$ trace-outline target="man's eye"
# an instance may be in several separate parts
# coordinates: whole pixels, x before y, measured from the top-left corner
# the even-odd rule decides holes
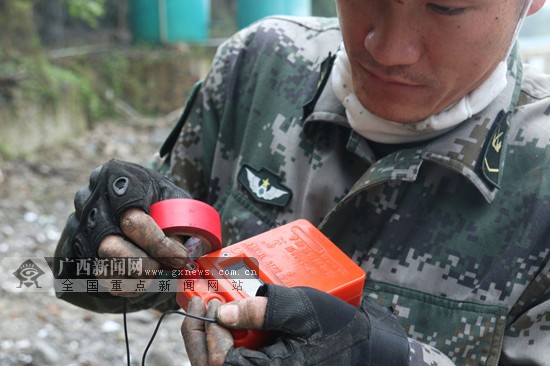
[[[466,10],[463,8],[448,7],[436,5],[437,4],[427,4],[427,7],[434,12],[438,14],[450,16],[463,14]]]

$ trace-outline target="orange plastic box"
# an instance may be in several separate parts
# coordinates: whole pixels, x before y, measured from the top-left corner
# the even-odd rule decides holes
[[[193,270],[184,270],[183,275],[178,283],[177,301],[183,309],[187,309],[189,300],[194,296],[200,296],[206,303],[215,298],[225,303],[255,295],[257,288],[263,283],[271,283],[288,287],[307,286],[329,293],[355,306],[360,304],[366,273],[358,266],[314,226],[306,220],[298,220],[196,259]],[[244,346],[254,349],[266,343],[266,335],[256,331],[234,332],[235,347]]]

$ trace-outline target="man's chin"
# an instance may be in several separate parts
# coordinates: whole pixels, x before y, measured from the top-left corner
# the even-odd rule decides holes
[[[393,95],[363,95],[356,94],[361,104],[371,113],[383,119],[397,123],[410,124],[424,120],[437,113],[434,106],[430,106],[427,102],[423,101],[427,98],[419,98],[401,97]]]
[[[422,121],[429,117],[429,115],[422,115],[418,113],[418,110],[410,111],[394,106],[394,108],[383,108],[377,107],[367,108],[370,112],[379,117],[385,120],[397,123],[404,124],[413,124],[417,122]]]

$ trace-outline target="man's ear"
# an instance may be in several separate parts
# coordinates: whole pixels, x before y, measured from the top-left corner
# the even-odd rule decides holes
[[[533,0],[533,1],[529,9],[527,14],[528,16],[533,14],[537,12],[542,8],[545,3],[546,0]]]

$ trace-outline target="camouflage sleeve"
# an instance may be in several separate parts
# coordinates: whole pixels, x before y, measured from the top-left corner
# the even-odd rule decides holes
[[[531,309],[517,319],[515,323],[510,328],[510,330],[504,340],[503,353],[501,360],[501,365],[516,365],[520,364],[539,365],[547,365],[550,360],[550,300],[546,301]]]
[[[549,365],[550,361],[550,263],[547,264],[524,293],[517,305],[513,308],[511,314],[514,318],[507,330],[504,339],[501,359],[499,364],[506,365]]]

